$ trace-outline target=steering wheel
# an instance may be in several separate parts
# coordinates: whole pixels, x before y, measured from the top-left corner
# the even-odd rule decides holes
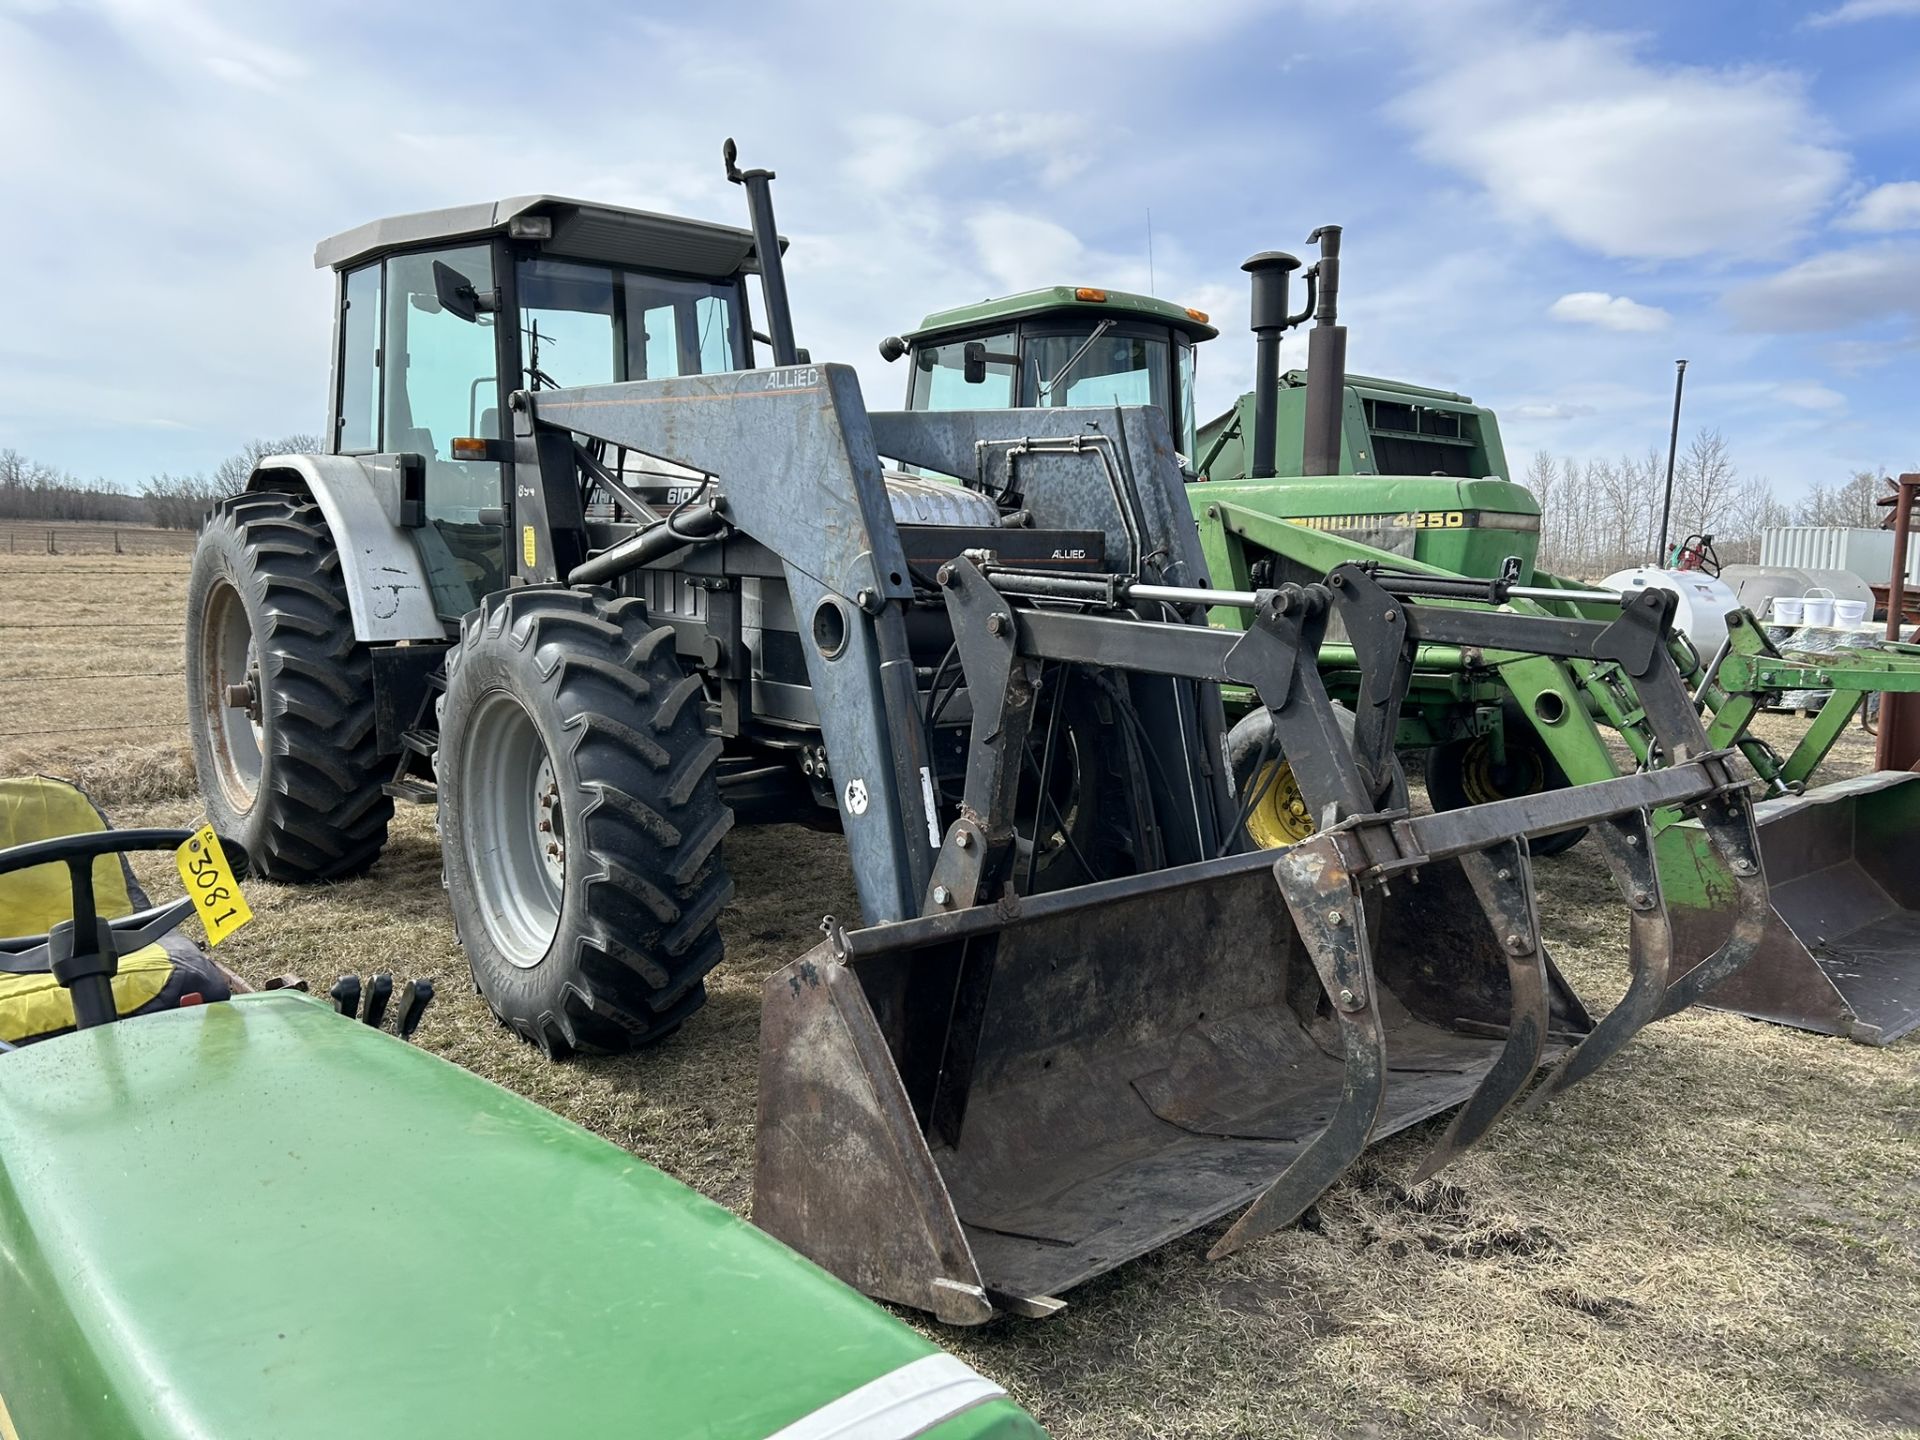
[[[92,863],[103,855],[178,849],[197,832],[188,829],[154,829],[100,830],[0,849],[0,875],[43,864],[64,862],[69,867],[73,918],[57,923],[46,934],[0,939],[0,973],[19,974],[51,973],[71,994],[77,1028],[90,1028],[119,1018],[110,982],[118,970],[119,958],[159,941],[195,912],[191,896],[108,921],[98,918]],[[222,847],[238,877],[245,874],[245,851],[239,846],[222,840]]]

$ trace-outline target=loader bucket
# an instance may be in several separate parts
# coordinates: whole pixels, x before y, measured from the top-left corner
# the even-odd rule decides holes
[[[1909,846],[1920,822],[1920,774],[1884,771],[1823,785],[1800,795],[1764,801],[1754,808],[1773,905],[1759,951],[1740,972],[1708,991],[1702,1004],[1760,1019],[1879,1045],[1889,1044],[1920,1026],[1920,869]],[[1688,822],[1668,828],[1658,839],[1661,873],[1674,924],[1676,956],[1707,954],[1727,933],[1725,901],[1732,879],[1695,824]]]
[[[1287,1173],[1291,1184],[1240,1221],[1254,1235],[1291,1222],[1369,1143],[1469,1100],[1501,1063],[1517,1073],[1487,1086],[1511,1099],[1540,1063],[1591,1032],[1589,1017],[1534,941],[1500,943],[1469,875],[1480,854],[1427,864],[1417,880],[1357,904],[1320,837],[1285,852],[1258,852],[836,935],[769,979],[764,999],[754,1221],[870,1294],[931,1311],[951,1323],[981,1323],[999,1309],[1037,1317],[1059,1308],[1058,1293],[1247,1205]],[[1320,937],[1357,936],[1344,956],[1314,955],[1295,916],[1317,906]],[[1517,841],[1485,862],[1510,885],[1527,870]],[[1356,1044],[1342,1026],[1373,1027]]]

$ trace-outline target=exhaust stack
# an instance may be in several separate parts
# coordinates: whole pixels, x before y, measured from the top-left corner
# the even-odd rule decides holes
[[[1320,258],[1308,273],[1315,282],[1314,327],[1309,334],[1302,473],[1309,476],[1339,474],[1346,366],[1346,328],[1336,323],[1341,226],[1329,225],[1318,227],[1307,240],[1320,246]]]
[[[771,202],[770,185],[776,173],[763,168],[742,172],[737,166],[737,146],[730,137],[722,148],[728,181],[746,186],[751,227],[761,273],[768,328],[768,337],[776,366],[788,366],[800,363],[784,276],[783,259]]]
[[[1252,275],[1251,328],[1256,337],[1256,367],[1253,428],[1249,476],[1264,479],[1276,475],[1277,421],[1280,343],[1285,330],[1305,316],[1293,317],[1288,313],[1290,274],[1301,266],[1297,257],[1283,252],[1261,252],[1243,263],[1242,269]]]

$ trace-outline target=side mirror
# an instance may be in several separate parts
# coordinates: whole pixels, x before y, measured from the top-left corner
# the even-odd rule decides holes
[[[965,343],[963,347],[963,377],[966,384],[983,384],[987,377],[988,353],[984,342],[974,341]]]
[[[889,363],[895,362],[907,353],[908,347],[905,341],[897,336],[888,336],[879,342],[878,351],[883,360]]]
[[[475,322],[479,314],[494,309],[493,295],[481,296],[467,277],[444,262],[436,260],[432,266],[436,299],[443,310],[467,322]]]

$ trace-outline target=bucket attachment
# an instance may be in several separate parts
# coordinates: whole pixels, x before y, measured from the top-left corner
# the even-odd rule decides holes
[[[1920,829],[1920,776],[1907,771],[1883,771],[1823,785],[1804,794],[1762,801],[1753,808],[1772,899],[1757,954],[1738,975],[1704,989],[1704,1006],[1883,1046],[1920,1027],[1920,869],[1909,846]],[[1675,933],[1675,956],[1706,953],[1728,934],[1726,900],[1735,878],[1693,821],[1667,828],[1658,843]],[[1676,985],[1693,981],[1676,971]]]
[[[1740,913],[1700,971],[1710,978],[1735,972],[1758,942],[1767,903],[1745,793],[1727,752],[1710,751],[1664,646],[1670,600],[1636,596],[1610,626],[1416,605],[1349,566],[1321,585],[1258,593],[1244,634],[1010,604],[1024,579],[958,562],[942,574],[975,715],[965,802],[942,847],[926,912],[904,921],[839,931],[769,979],[764,996],[754,1220],[869,1294],[975,1324],[1000,1311],[1044,1317],[1070,1287],[1241,1209],[1210,1253],[1219,1256],[1295,1220],[1377,1139],[1461,1106],[1418,1176],[1429,1175],[1506,1113],[1545,1062],[1561,1058],[1545,1085],[1559,1090],[1598,1067],[1669,1002],[1670,945],[1646,815],[1661,805],[1694,810],[1733,880],[1723,901]],[[1290,849],[1236,853],[1033,896],[996,881],[1010,840],[1008,777],[1033,709],[1034,658],[1252,685],[1323,829]],[[1671,767],[1435,815],[1372,811],[1414,645],[1428,641],[1518,648],[1531,639],[1548,652],[1616,658],[1637,678]],[[1542,944],[1526,838],[1596,825],[1634,922],[1636,972],[1626,1000],[1595,1025],[1555,969]],[[1362,658],[1363,681],[1349,741],[1318,675],[1317,646],[1335,609]],[[991,626],[971,624],[984,596]]]

